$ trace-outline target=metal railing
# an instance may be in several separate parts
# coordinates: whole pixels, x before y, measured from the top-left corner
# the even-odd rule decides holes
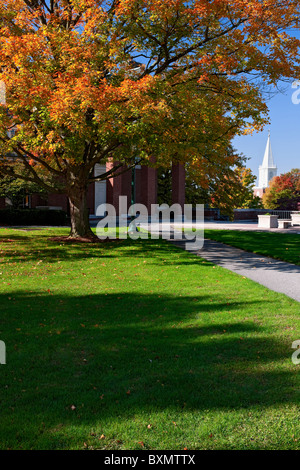
[[[291,219],[291,214],[299,212],[300,213],[299,211],[287,210],[265,210],[262,212],[266,213],[270,213],[272,215],[277,215],[278,217],[278,219]]]

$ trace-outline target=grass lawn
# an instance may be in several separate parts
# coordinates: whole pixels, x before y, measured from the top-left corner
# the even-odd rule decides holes
[[[205,229],[205,238],[207,238],[227,244],[251,252],[268,256],[295,264],[300,265],[300,235],[291,233],[279,233],[252,231],[224,230],[209,230]]]
[[[292,342],[300,338],[299,303],[201,259],[161,240],[117,241],[100,244],[66,244],[49,241],[49,237],[66,233],[64,229],[22,230],[0,229],[0,339],[6,342],[8,364],[0,365],[1,449],[195,449],[298,449],[300,441],[299,380],[300,365],[291,363]]]

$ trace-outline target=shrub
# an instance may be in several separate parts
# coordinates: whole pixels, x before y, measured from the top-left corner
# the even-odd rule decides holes
[[[0,224],[9,225],[31,225],[60,226],[67,225],[68,220],[66,212],[61,210],[32,209],[2,209],[0,212]]]

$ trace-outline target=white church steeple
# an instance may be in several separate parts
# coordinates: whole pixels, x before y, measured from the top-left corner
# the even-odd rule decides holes
[[[258,187],[263,189],[268,187],[270,182],[273,177],[277,175],[277,167],[274,163],[272,150],[271,146],[270,135],[270,131],[269,131],[267,144],[266,147],[262,165],[259,166],[259,182]]]

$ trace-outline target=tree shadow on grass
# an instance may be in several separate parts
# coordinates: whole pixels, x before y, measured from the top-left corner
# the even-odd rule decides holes
[[[118,419],[121,427],[135,416],[148,416],[166,410],[174,414],[189,411],[197,415],[206,410],[237,410],[259,405],[262,409],[277,404],[296,404],[299,398],[296,393],[296,375],[287,367],[276,367],[285,360],[290,364],[291,348],[252,320],[242,321],[233,313],[243,306],[238,303],[230,303],[231,316],[226,321],[219,314],[229,305],[219,299],[218,305],[212,305],[205,295],[197,298],[147,294],[139,295],[125,293],[82,296],[49,295],[37,293],[14,293],[10,298],[6,295],[0,295],[1,314],[0,337],[7,345],[7,364],[1,367],[0,385],[1,393],[1,442],[4,447],[22,447],[25,441],[32,447],[67,446],[68,437],[55,439],[55,430],[65,426],[97,428]],[[257,305],[257,309],[268,309],[268,302],[251,302]],[[252,303],[244,302],[243,308]]]
[[[130,240],[132,239],[106,241],[102,243],[59,243],[50,239],[49,234],[45,235],[39,234],[33,238],[14,234],[7,237],[0,235],[0,247],[3,242],[5,251],[1,252],[0,257],[0,264],[5,264],[8,260],[20,263],[41,260],[51,263],[57,263],[58,261],[75,260],[82,260],[94,258],[116,258],[120,257],[129,258],[143,258],[151,257],[152,262],[155,264],[156,260],[160,263],[163,257],[171,252],[177,252],[180,262],[187,264],[191,264],[198,263],[197,258],[193,258],[187,259],[186,254],[166,241],[161,239],[157,240],[145,239],[147,240]]]

